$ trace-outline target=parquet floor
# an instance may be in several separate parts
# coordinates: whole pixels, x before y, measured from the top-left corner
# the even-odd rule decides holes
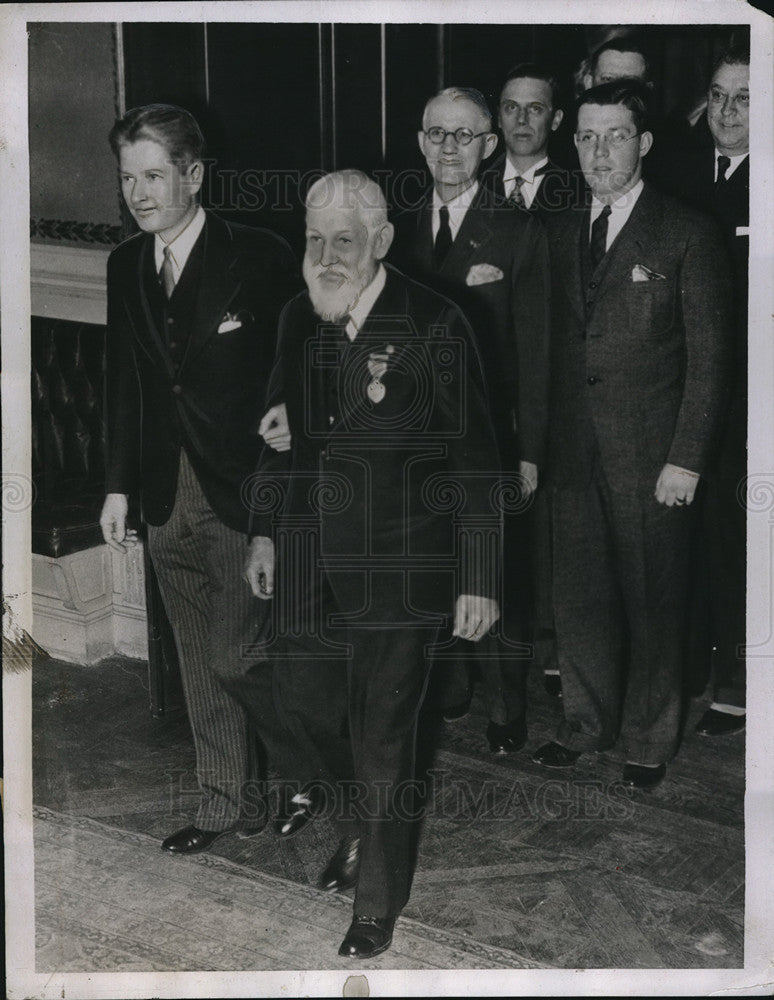
[[[492,757],[484,740],[485,718],[477,698],[467,719],[435,729],[429,720],[423,728],[431,785],[428,814],[420,832],[417,870],[406,916],[422,924],[513,955],[514,961],[556,968],[740,968],[743,964],[744,898],[744,735],[709,742],[694,735],[693,726],[707,704],[696,699],[690,706],[683,745],[664,782],[652,792],[626,790],[619,781],[623,760],[615,753],[583,756],[572,773],[548,772],[531,762],[530,751],[551,737],[562,706],[544,692],[540,677],[531,677],[530,740],[524,752],[508,757]],[[33,755],[35,804],[68,816],[88,818],[114,828],[159,839],[191,819],[195,806],[194,753],[184,715],[156,721],[149,716],[145,664],[116,658],[87,669],[50,660],[37,662],[33,674]],[[271,878],[290,881],[297,906],[336,846],[336,834],[327,820],[321,818],[291,841],[279,841],[268,831],[246,842],[229,835],[218,841],[210,854]],[[276,934],[284,933],[278,914]]]

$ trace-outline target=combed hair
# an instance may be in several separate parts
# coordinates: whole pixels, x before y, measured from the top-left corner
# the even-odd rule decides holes
[[[122,118],[116,121],[109,134],[109,141],[114,154],[118,159],[121,147],[142,140],[153,140],[164,146],[172,160],[180,167],[185,167],[197,160],[201,160],[204,152],[204,138],[196,119],[188,111],[175,105],[154,103],[129,110]]]
[[[487,124],[487,130],[491,130],[492,124],[492,115],[484,95],[478,89],[467,87],[447,87],[435,94],[426,101],[423,116],[423,122],[428,107],[431,102],[437,98],[442,97],[447,97],[453,99],[463,98],[474,104],[478,109],[486,120]]]
[[[580,95],[576,102],[576,122],[579,109],[585,104],[592,104],[605,106],[612,105],[623,105],[631,111],[638,133],[648,130],[650,126],[650,90],[645,82],[632,78],[620,78],[591,88]]]
[[[750,51],[749,40],[746,38],[734,38],[724,50],[719,57],[713,67],[713,75],[721,65],[750,65]]]
[[[538,79],[548,84],[551,90],[552,110],[558,110],[562,105],[562,94],[559,79],[547,66],[534,62],[523,62],[509,70],[501,88],[501,94],[507,84],[513,80],[527,78]]]

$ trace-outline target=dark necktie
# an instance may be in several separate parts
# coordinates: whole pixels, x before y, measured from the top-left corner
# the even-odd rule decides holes
[[[527,207],[522,189],[525,182],[526,184],[525,178],[521,176],[514,177],[514,185],[509,196],[508,201],[513,204],[519,207]]]
[[[605,205],[591,227],[590,254],[593,269],[596,269],[604,256],[606,252],[606,248],[608,229],[608,219],[612,209],[609,205]]]
[[[452,245],[452,237],[449,220],[449,208],[443,205],[439,210],[439,218],[440,222],[434,245],[434,262],[436,267],[440,267],[443,263]]]
[[[171,297],[175,288],[175,281],[173,265],[170,248],[166,245],[163,250],[164,259],[159,272],[160,281],[168,301]]]
[[[717,159],[717,172],[716,187],[719,187],[726,182],[726,174],[730,164],[730,157],[720,154]]]

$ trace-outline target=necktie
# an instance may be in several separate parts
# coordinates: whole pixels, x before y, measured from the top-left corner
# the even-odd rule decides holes
[[[604,256],[606,252],[606,248],[608,228],[608,219],[612,209],[609,205],[605,205],[591,227],[590,252],[591,260],[593,269],[596,269]]]
[[[175,289],[175,279],[171,252],[169,246],[164,246],[163,253],[164,258],[159,272],[160,280],[166,296],[169,301]]]
[[[439,267],[445,259],[452,245],[452,238],[449,220],[449,212],[448,207],[442,206],[439,210],[440,225],[436,236],[434,248],[434,260],[436,267]]]
[[[526,207],[526,204],[522,188],[526,182],[524,177],[520,176],[516,176],[514,179],[514,185],[509,196],[508,201],[513,204],[519,207]]]
[[[718,167],[717,172],[716,187],[718,187],[725,183],[726,177],[726,173],[730,165],[730,157],[720,154],[717,159],[717,163]]]

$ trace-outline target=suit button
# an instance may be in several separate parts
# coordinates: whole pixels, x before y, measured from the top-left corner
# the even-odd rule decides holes
[[[169,346],[171,350],[175,350],[178,346],[177,342],[173,341],[171,341]]]
[[[598,284],[596,281],[592,281],[590,282],[589,283],[589,288],[594,289],[598,288]]]
[[[597,377],[593,376],[589,376],[587,379],[587,384],[594,386],[598,381]]]
[[[180,395],[182,392],[182,386],[178,384],[176,384],[172,386],[172,392],[177,395]]]
[[[174,318],[175,317],[169,316],[167,319],[168,326],[169,325],[173,325],[175,321]]]

